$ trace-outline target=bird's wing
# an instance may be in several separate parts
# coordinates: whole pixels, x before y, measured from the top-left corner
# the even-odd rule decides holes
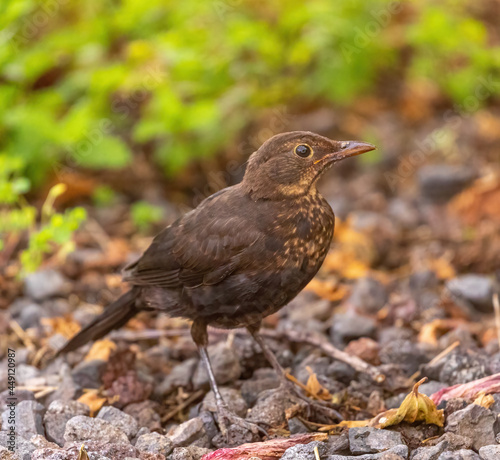
[[[235,196],[226,192],[211,197],[194,210],[187,214],[155,237],[151,245],[140,259],[125,269],[124,279],[135,285],[143,285],[156,286],[173,289],[194,287],[219,283],[241,266],[243,253],[262,237],[261,233],[249,225],[249,216],[242,215],[241,210],[234,207]]]

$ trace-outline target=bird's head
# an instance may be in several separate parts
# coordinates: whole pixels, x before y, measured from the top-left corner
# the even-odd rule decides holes
[[[311,132],[296,131],[276,135],[269,139],[255,152],[250,157],[242,185],[254,199],[281,199],[297,197],[309,193],[321,175],[336,162],[346,158],[364,153],[376,149],[372,144],[355,141],[335,141]]]

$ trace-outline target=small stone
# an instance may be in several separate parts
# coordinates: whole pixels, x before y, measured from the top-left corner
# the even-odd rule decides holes
[[[119,429],[120,429],[131,439],[136,435],[139,428],[136,420],[130,415],[112,406],[103,406],[96,417],[107,421]]]
[[[475,404],[471,404],[463,409],[455,412],[448,417],[445,431],[468,437],[472,439],[472,447],[477,450],[484,446],[488,445],[495,444],[495,433],[494,429],[495,417],[491,411],[481,406]]]
[[[211,449],[198,447],[194,446],[190,446],[188,447],[183,447],[175,448],[170,456],[168,460],[199,460],[205,455],[211,452]]]
[[[23,437],[17,434],[15,439],[16,445],[15,450],[15,454],[12,458],[16,460],[30,460],[32,454],[36,448],[32,443]],[[0,445],[8,451],[10,438],[8,432],[4,431],[0,431]],[[4,456],[3,452],[0,452],[0,459],[3,460]]]
[[[288,428],[290,432],[291,435],[298,434],[307,433],[310,431],[307,427],[299,418],[295,417],[288,419]]]
[[[141,436],[137,440],[135,446],[139,451],[160,454],[167,456],[171,453],[173,449],[173,445],[170,439],[166,436],[160,434],[156,432],[152,432]]]
[[[28,382],[41,377],[41,371],[34,366],[27,364],[22,363],[18,365],[16,369],[16,385],[27,385]]]
[[[361,312],[369,314],[375,314],[388,302],[388,294],[384,285],[374,278],[366,277],[358,279],[353,286],[351,294],[348,299],[348,302]]]
[[[210,442],[207,435],[203,421],[201,418],[197,417],[187,421],[170,431],[167,435],[172,443],[173,447],[184,447],[193,445],[200,447],[210,447]]]
[[[36,449],[47,448],[59,449],[59,446],[55,443],[49,441],[42,435],[35,435],[30,438],[30,442]]]
[[[132,416],[137,422],[139,427],[147,427],[150,431],[161,430],[161,418],[159,414],[159,404],[151,400],[147,400],[139,403],[133,403],[126,406],[123,410],[126,413]]]
[[[447,289],[456,300],[462,300],[480,312],[489,313],[493,311],[493,298],[494,288],[492,280],[484,275],[472,274],[466,274],[450,280],[446,284]]]
[[[386,430],[381,430],[369,427],[356,427],[349,430],[349,442],[351,452],[356,455],[362,454],[382,452],[399,445],[404,444],[400,433],[398,432]]]
[[[27,276],[24,281],[24,286],[25,294],[35,300],[40,300],[59,295],[65,295],[67,292],[67,288],[68,284],[66,279],[61,274],[61,273],[53,269],[46,269],[44,270],[40,270]]]
[[[398,445],[384,452],[377,453],[373,454],[365,454],[358,456],[330,455],[324,459],[326,460],[399,460],[401,459],[406,460],[408,457],[408,447],[405,445]]]
[[[191,358],[173,367],[171,371],[155,389],[154,394],[160,397],[164,397],[179,388],[188,388],[190,385],[199,360],[194,358]]]
[[[346,313],[333,315],[333,326],[331,329],[330,334],[333,342],[338,345],[342,346],[353,340],[363,337],[367,337],[374,338],[376,327],[376,323],[373,318],[362,316],[351,311]]]
[[[26,390],[22,390],[16,389],[15,394],[17,404],[23,401],[35,401],[34,393],[30,391]],[[10,390],[4,390],[0,395],[0,407],[4,408],[9,403],[8,399],[11,395],[10,394]]]
[[[286,410],[297,404],[295,402],[290,400],[286,393],[275,389],[273,390],[268,390],[260,394],[258,399],[247,418],[250,421],[256,423],[262,423],[271,426],[280,426],[286,424]]]
[[[325,443],[316,441],[314,441],[307,444],[298,444],[287,449],[285,451],[280,460],[309,460],[315,458],[314,449],[318,446],[318,452],[320,455],[320,457],[326,453],[327,447]]]
[[[496,460],[500,459],[500,445],[496,444],[497,445],[490,445],[484,446],[479,449],[479,455],[482,460]]]
[[[44,422],[47,438],[61,446],[64,445],[65,440],[64,435],[67,422],[72,418],[78,415],[89,415],[89,407],[86,405],[77,401],[70,401],[54,400],[49,406],[47,411],[44,416]]]
[[[80,415],[72,418],[67,422],[64,436],[65,442],[80,441],[86,441],[90,440],[105,443],[129,444],[128,436],[121,430],[104,420]]]
[[[89,361],[83,361],[76,366],[74,368],[71,374],[74,381],[78,383],[81,387],[86,388],[90,388],[95,389],[99,388],[102,384],[101,378],[105,369],[107,365],[106,361],[102,360],[93,360]]]
[[[232,388],[224,387],[219,387],[222,396],[230,411],[241,417],[245,417],[247,413],[248,407],[245,401],[241,395],[240,391]],[[215,413],[217,410],[214,394],[211,390],[205,397],[202,402],[200,410],[203,411],[207,411]]]
[[[31,460],[73,460],[76,458],[74,454],[62,449],[46,448],[34,450]]]
[[[445,203],[453,196],[461,191],[475,178],[476,174],[470,167],[458,165],[436,164],[434,165],[427,165],[420,168],[418,172],[418,182],[421,194],[428,201],[438,204]]]
[[[453,385],[467,383],[487,376],[489,373],[488,358],[477,353],[465,352],[459,350],[449,354],[442,367],[439,374],[439,381],[446,383],[450,386]]]
[[[277,388],[280,384],[276,373],[273,369],[267,368],[262,368],[255,371],[251,379],[245,380],[242,385],[241,390],[242,397],[243,397],[249,406],[253,406],[257,400],[260,393],[266,390]]]
[[[222,385],[237,380],[240,376],[242,371],[238,355],[237,355],[233,349],[227,346],[225,342],[222,342],[208,348],[208,353],[210,357],[217,384]],[[200,389],[209,385],[208,376],[204,364],[200,361],[193,377],[193,385],[195,389]]]
[[[2,430],[8,430],[9,424],[9,419],[14,413],[15,417],[15,425],[17,435],[26,439],[30,439],[33,435],[40,434],[44,434],[43,422],[42,422],[45,409],[43,405],[35,401],[25,400],[11,407],[7,406],[7,408],[2,414]]]
[[[446,451],[440,454],[437,460],[481,460],[480,456],[474,451],[465,449],[453,451]]]
[[[387,344],[382,347],[379,353],[379,356],[382,364],[397,364],[408,376],[413,374],[419,370],[420,365],[427,363],[430,359],[426,352],[413,342],[406,340],[398,340]]]

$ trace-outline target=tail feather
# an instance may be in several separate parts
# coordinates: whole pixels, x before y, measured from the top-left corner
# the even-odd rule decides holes
[[[56,356],[75,350],[90,341],[98,340],[114,329],[120,328],[139,312],[136,303],[138,293],[137,289],[133,288],[107,307],[103,313],[96,318],[75,335],[66,345],[57,352]]]

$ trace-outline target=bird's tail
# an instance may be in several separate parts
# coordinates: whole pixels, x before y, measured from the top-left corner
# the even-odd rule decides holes
[[[66,345],[57,352],[56,356],[75,350],[90,341],[100,339],[113,329],[119,328],[127,323],[129,319],[136,315],[139,311],[136,305],[139,291],[137,288],[133,288],[107,307],[103,313],[96,318],[75,335]]]

